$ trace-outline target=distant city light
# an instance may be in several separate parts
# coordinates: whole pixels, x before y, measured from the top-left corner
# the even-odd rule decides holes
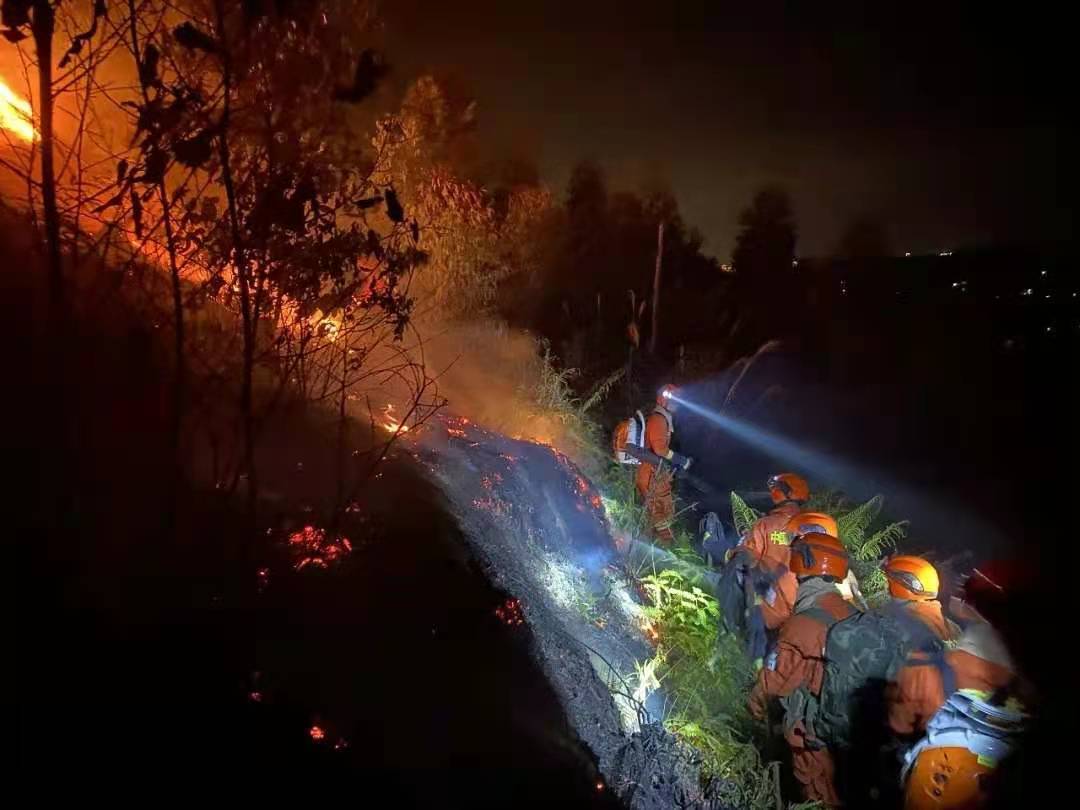
[[[952,251],[950,250],[946,250],[948,251],[941,251],[938,256],[945,257],[950,256],[952,255]]]
[[[1047,271],[1046,270],[1042,270],[1040,274],[1041,276],[1045,276],[1047,275]]]
[[[1031,288],[1025,288],[1027,289],[1023,290],[1021,294],[1024,296],[1029,296],[1033,294],[1033,289]]]
[[[911,257],[911,252],[905,252],[904,256],[907,257]]]

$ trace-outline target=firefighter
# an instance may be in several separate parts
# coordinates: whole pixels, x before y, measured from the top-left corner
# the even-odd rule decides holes
[[[985,805],[994,768],[1013,748],[1028,719],[1019,695],[1024,691],[1006,644],[987,616],[1004,616],[1000,608],[1008,596],[1006,575],[991,569],[976,569],[965,583],[958,615],[967,623],[955,647],[936,657],[923,652],[913,652],[889,689],[889,726],[901,739],[918,740],[905,754],[902,775],[905,810],[929,810],[933,808],[976,808]]]
[[[793,529],[797,529],[794,519],[810,496],[808,483],[801,476],[791,473],[783,473],[770,477],[766,484],[774,504],[774,509],[757,520],[743,538],[733,553],[742,556],[751,576],[755,580],[754,595],[755,608],[766,630],[775,630],[791,615],[797,587],[795,576],[789,572],[790,543]],[[836,522],[832,522],[834,536]],[[828,532],[828,527],[822,527],[822,531]]]
[[[674,518],[674,503],[672,487],[673,472],[675,468],[688,469],[692,460],[673,451],[670,446],[674,430],[674,412],[676,405],[673,397],[677,389],[671,385],[665,385],[657,394],[656,405],[646,420],[644,438],[644,449],[658,457],[658,464],[644,459],[638,466],[635,481],[636,489],[643,501],[650,523],[654,538],[663,546],[671,546],[675,540],[672,525]],[[670,462],[670,468],[663,463]]]
[[[793,613],[781,626],[776,647],[759,673],[749,699],[750,710],[754,717],[765,720],[770,700],[791,698],[803,690],[816,698],[821,694],[824,671],[823,655],[829,630],[833,624],[853,614],[854,610],[842,597],[837,586],[845,579],[849,569],[848,555],[837,537],[812,531],[798,537],[791,544],[790,569],[799,582]],[[791,701],[785,704],[784,735],[791,750],[793,773],[806,799],[834,806],[840,804],[835,785],[835,768],[833,758],[825,743],[816,736]]]
[[[958,634],[960,629],[943,615],[942,606],[938,599],[940,580],[938,573],[932,564],[921,557],[906,555],[893,555],[881,566],[886,578],[891,599],[884,612],[905,629],[905,635],[913,640],[915,649],[923,646],[917,639],[929,632],[931,638],[940,641],[952,641]]]

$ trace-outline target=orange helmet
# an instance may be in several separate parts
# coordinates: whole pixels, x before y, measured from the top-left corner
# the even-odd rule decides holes
[[[671,384],[666,384],[658,390],[656,399],[657,405],[665,408],[669,410],[673,410],[676,404],[671,398],[679,393],[679,389],[675,386]]]
[[[992,769],[993,765],[983,764],[983,759],[966,748],[946,746],[925,749],[918,756],[907,780],[904,807],[914,810],[938,810],[949,807],[979,807],[988,798],[983,777]]]
[[[766,487],[769,491],[774,503],[778,504],[788,501],[803,503],[809,499],[810,495],[809,485],[805,479],[795,473],[782,473],[770,477],[766,483]]]
[[[819,533],[839,537],[838,527],[835,519],[826,514],[817,512],[804,512],[798,514],[789,521],[785,528],[792,540],[802,535],[813,533]]]
[[[847,552],[840,540],[833,536],[818,532],[810,532],[796,538],[792,544],[789,568],[797,576],[831,576],[841,581],[847,576],[849,569],[849,561]]]
[[[926,601],[936,599],[940,588],[940,580],[936,569],[925,559],[915,556],[898,555],[888,559],[882,569],[888,581],[889,593],[896,598],[914,601]]]

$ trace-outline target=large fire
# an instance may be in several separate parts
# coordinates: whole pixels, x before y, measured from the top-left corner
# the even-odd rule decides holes
[[[0,78],[0,129],[11,133],[21,140],[30,143],[38,139],[39,135],[33,123],[33,111],[29,102],[14,91]]]

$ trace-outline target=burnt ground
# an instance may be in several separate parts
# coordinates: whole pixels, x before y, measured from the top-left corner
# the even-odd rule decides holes
[[[290,437],[288,445],[265,449],[265,512],[274,518],[257,551],[246,547],[236,510],[211,490],[186,493],[179,530],[171,540],[161,535],[161,484],[169,478],[159,425],[137,399],[119,411],[105,398],[99,410],[86,403],[81,459],[48,467],[51,482],[75,493],[62,514],[39,515],[18,532],[15,760],[21,777],[45,798],[100,796],[122,803],[240,793],[248,798],[343,791],[380,806],[589,806],[702,807],[693,757],[655,724],[636,734],[639,717],[624,696],[633,690],[634,663],[651,655],[609,567],[612,545],[590,484],[553,450],[442,421],[400,445],[343,526],[352,547],[321,568],[312,563],[296,571],[299,557],[286,538],[319,515],[333,479],[330,443],[296,425],[267,434]]]
[[[654,727],[634,739],[607,685],[625,694],[633,663],[650,652],[603,573],[612,546],[588,484],[549,449],[490,435],[451,435],[445,422],[386,462],[343,527],[353,548],[325,568],[299,564],[285,539],[308,522],[318,526],[334,488],[334,429],[310,414],[285,413],[266,428],[259,461],[268,531],[253,545],[232,502],[205,481],[181,489],[175,526],[166,519],[175,473],[168,444],[168,371],[158,354],[159,338],[122,311],[116,318],[74,323],[67,372],[58,375],[39,355],[24,399],[28,414],[17,423],[15,470],[30,469],[31,498],[12,512],[9,603],[15,629],[12,662],[14,768],[21,782],[41,798],[102,798],[122,805],[239,795],[247,802],[283,794],[346,795],[362,804],[385,806],[685,806],[697,787],[697,773],[687,753]],[[16,334],[40,337],[22,297],[6,296]],[[518,599],[523,622],[505,621],[507,599]],[[475,500],[507,503],[502,515]],[[604,631],[592,622],[608,615]]]
[[[597,491],[566,456],[549,446],[512,440],[451,416],[427,428],[422,439],[409,442],[411,452],[443,490],[469,549],[491,582],[512,597],[529,631],[531,652],[550,683],[574,733],[594,757],[603,780],[626,807],[643,808],[719,806],[703,795],[695,756],[662,728],[662,694],[637,694],[636,665],[653,655],[636,619],[635,598],[618,571],[621,558],[614,545]]]

